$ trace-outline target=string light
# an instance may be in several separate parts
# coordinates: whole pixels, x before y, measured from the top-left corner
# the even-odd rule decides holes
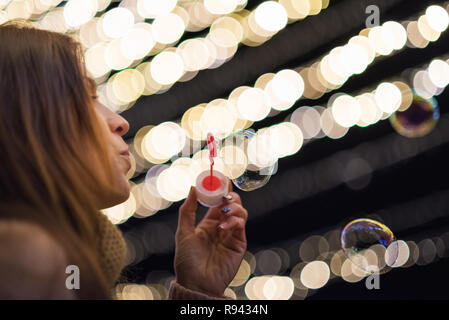
[[[100,88],[102,95],[119,108],[130,104],[144,94],[152,94],[166,90],[188,73],[219,65],[231,57],[239,43],[255,45],[262,43],[291,22],[319,12],[324,7],[321,1],[298,2],[293,0],[265,1],[252,12],[244,12],[212,21],[215,15],[227,14],[244,8],[246,1],[205,0],[201,9],[196,5],[182,7],[177,1],[149,1],[137,1],[137,8],[144,18],[155,19],[152,25],[135,19],[135,11],[121,7],[107,11],[102,17],[95,17],[96,13],[105,9],[111,1],[67,1],[63,8],[53,9],[62,1],[0,1],[0,23],[19,16],[26,19],[48,12],[36,25],[64,32],[78,30],[78,35],[86,47],[86,65],[92,76],[101,82],[109,77],[111,70],[119,70]],[[337,89],[352,75],[362,73],[377,55],[387,55],[406,46],[425,47],[429,42],[436,41],[447,28],[449,21],[447,11],[433,4],[418,20],[403,25],[391,21],[367,31],[366,35],[359,35],[306,68],[266,74],[259,78],[254,87],[239,87],[226,99],[220,99],[188,109],[180,124],[169,122],[147,128],[134,138],[139,155],[156,164],[168,161],[194,140],[203,140],[208,123],[216,123],[217,135],[223,139],[237,129],[249,127],[254,122],[266,118],[272,109],[279,111],[289,110],[303,95],[307,98]],[[326,109],[319,106],[298,108],[291,116],[290,120],[261,130],[255,141],[270,144],[269,153],[279,158],[298,153],[305,139],[317,137],[322,130],[333,138],[343,136],[352,125],[368,126],[407,106],[412,89],[402,82],[383,82],[372,91],[354,96],[336,95]],[[139,184],[132,186],[129,199],[118,206],[102,210],[113,223],[122,223],[132,216],[147,217],[186,197],[196,172],[202,168],[204,155],[199,150],[193,158],[180,158]],[[315,289],[324,286],[334,274],[350,282],[360,281],[366,275],[358,271],[336,250],[329,261],[315,260],[299,267],[299,279],[274,275],[249,278],[254,269],[245,259],[232,284],[237,287],[244,285],[247,297],[251,299],[290,299],[294,293],[297,279],[305,289]],[[434,59],[427,68],[414,74],[413,89],[429,97],[440,93],[449,83],[449,65],[447,60]],[[221,170],[231,177],[239,176],[249,163],[265,166],[275,160],[257,152],[248,156],[234,144],[220,149]],[[418,243],[400,241],[400,256],[392,267],[407,267],[415,263],[426,264],[436,259],[437,241],[424,239]],[[119,291],[122,299],[146,299],[163,298],[166,292],[158,286],[126,284]],[[203,28],[210,21],[212,25],[207,37],[187,40],[175,49],[163,47],[177,42],[185,31]],[[127,69],[145,56],[158,53],[151,62]],[[198,24],[200,10],[207,10],[210,14],[206,20]],[[174,26],[170,33],[161,32],[167,25]],[[96,29],[95,36],[88,36],[90,30]],[[249,101],[258,107],[249,110]],[[265,19],[269,11],[274,19]],[[235,296],[235,292],[228,288],[228,294]],[[275,145],[270,139],[283,142]],[[223,54],[229,50],[232,55]],[[375,252],[376,257],[383,255]],[[218,171],[220,162],[217,158]]]
[[[208,10],[214,18],[210,20],[207,26],[211,26],[208,35],[204,38],[196,38],[187,40],[179,45],[173,53],[180,56],[184,64],[182,75],[171,83],[161,83],[162,87],[155,91],[153,86],[147,86],[142,94],[146,95],[164,92],[177,81],[187,81],[193,78],[199,70],[207,68],[215,68],[227,61],[235,54],[239,43],[244,43],[248,36],[247,31],[252,28],[252,32],[263,34],[263,38],[251,43],[259,45],[266,41],[279,31],[284,28],[287,23],[287,15],[283,6],[276,1],[267,1],[258,6],[252,13],[242,10],[246,4],[246,1],[226,1],[210,0],[210,1],[194,3],[182,2],[169,13],[156,11],[159,14],[152,23],[152,38],[155,43],[152,50],[146,55],[156,54],[164,50],[164,46],[171,45],[177,42],[185,30],[189,30],[189,24],[199,9]],[[114,110],[123,111],[132,105],[117,106],[113,103],[108,103],[107,97],[102,97],[108,106],[112,104]],[[261,19],[266,12],[270,12],[270,20]],[[229,16],[216,19],[221,13],[216,12],[226,12]],[[192,57],[197,57],[196,49],[202,57],[192,61]],[[150,83],[159,81],[152,77],[146,81]],[[123,67],[123,65],[115,65],[111,70],[121,70],[116,67]],[[103,77],[95,78],[99,84],[103,81]],[[252,24],[244,23],[243,20],[251,20]],[[139,65],[136,69],[142,70],[146,69]],[[127,61],[127,68],[134,61]],[[137,41],[137,37],[133,37],[131,41]],[[236,12],[230,15],[231,9]],[[145,77],[150,76],[146,72]],[[123,49],[128,46],[122,45]],[[300,18],[289,21],[296,21]],[[94,72],[92,76],[98,74]],[[187,77],[182,76],[187,73]],[[274,11],[276,15],[272,16]],[[243,26],[247,26],[247,30]]]
[[[321,131],[330,138],[337,139],[345,135],[352,125],[367,126],[373,124],[382,119],[386,119],[393,112],[401,108],[406,109],[411,102],[411,89],[403,82],[396,81],[380,83],[377,88],[371,92],[366,92],[353,97],[346,95],[338,94],[330,98],[328,110],[318,106],[310,109],[309,113],[314,115],[316,123],[314,133],[310,138],[319,136],[316,132]],[[282,130],[272,130],[271,127],[261,131],[260,138],[254,140],[251,148],[249,148],[248,163],[243,166],[251,164],[261,167],[271,164],[279,157],[295,153],[301,146],[305,130],[297,120],[288,122],[291,126],[286,130],[281,126]],[[276,74],[265,74],[257,80],[255,88],[247,87],[240,87],[233,91],[229,97],[228,103],[223,99],[216,100],[235,112],[236,103],[244,92],[256,89],[263,90],[275,78]],[[181,125],[193,137],[197,139],[204,139],[204,130],[194,122],[202,123],[204,105],[189,109],[189,113],[196,114],[191,123],[184,116]],[[432,77],[440,86],[448,83],[447,74],[443,72],[447,67],[447,61],[437,59],[429,65],[427,73],[432,73]],[[268,138],[269,134],[277,137],[276,141],[286,142],[283,150],[282,143],[275,148]],[[289,145],[288,141],[297,141],[297,147]],[[265,148],[257,148],[256,141]],[[294,120],[293,113],[289,120]],[[238,115],[241,116],[241,112],[237,109]],[[297,150],[291,152],[285,150]],[[300,133],[295,136],[295,132]],[[229,172],[224,172],[229,175]]]
[[[258,79],[253,87],[244,86],[236,88],[228,97],[229,108],[237,119],[237,123],[245,123],[244,128],[250,122],[259,121],[267,117],[271,110],[283,111],[288,109],[303,95],[307,98],[316,98],[329,91],[337,89],[353,74],[357,74],[366,69],[367,65],[373,62],[376,54],[391,52],[403,48],[407,37],[406,31],[402,25],[392,20],[375,29],[364,31],[369,36],[359,35],[351,38],[345,46],[336,48],[310,67],[296,70],[282,70],[275,74],[271,73],[264,74]],[[322,114],[321,119],[323,129],[329,137],[339,138],[346,134],[347,128],[355,124],[365,126],[387,117],[401,106],[403,94],[401,88],[393,84],[381,84],[371,95],[366,95],[352,99],[348,97],[339,98],[331,114],[326,112]],[[323,90],[316,96],[310,96],[310,88],[315,83],[314,90],[319,89]],[[206,133],[202,132],[198,134],[196,138],[204,139]],[[348,104],[342,103],[347,100],[352,102]],[[369,37],[370,32],[374,32],[373,37]],[[438,77],[433,70],[433,78]],[[186,130],[191,131],[191,127],[186,127]],[[363,103],[363,108],[358,104]],[[379,108],[374,108],[375,103]],[[200,131],[202,126],[197,126]],[[238,130],[242,126],[236,126]]]

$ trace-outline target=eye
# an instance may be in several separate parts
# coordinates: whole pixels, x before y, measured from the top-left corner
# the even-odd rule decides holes
[[[97,98],[98,100],[98,96],[97,95],[93,95],[92,98],[96,100]]]

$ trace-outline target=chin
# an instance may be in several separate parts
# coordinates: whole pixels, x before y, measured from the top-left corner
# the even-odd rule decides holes
[[[100,209],[104,209],[116,206],[124,202],[129,199],[130,193],[130,185],[127,180],[126,181],[119,184],[117,186],[109,196],[101,207],[103,207]]]
[[[117,204],[123,203],[124,201],[128,200],[128,199],[130,195],[130,186],[127,180],[126,183],[121,186],[120,190],[116,190],[118,191],[117,195],[117,199],[118,203]]]

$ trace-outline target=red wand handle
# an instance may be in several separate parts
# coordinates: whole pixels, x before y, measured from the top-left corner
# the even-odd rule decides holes
[[[214,162],[213,157],[216,157],[217,155],[216,143],[214,137],[212,133],[208,133],[207,136],[207,143],[209,151],[209,156],[211,164],[211,178],[213,175],[213,168]],[[212,181],[212,178],[209,180]]]

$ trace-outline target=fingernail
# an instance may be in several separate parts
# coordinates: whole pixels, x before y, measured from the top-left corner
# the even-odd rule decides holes
[[[224,198],[228,200],[231,200],[232,199],[232,195],[228,194],[229,195],[225,195]]]
[[[222,229],[224,229],[229,225],[227,224],[229,223],[225,222],[221,224],[218,226]]]
[[[227,213],[231,211],[230,207],[223,207],[221,210],[222,212],[226,214]]]

